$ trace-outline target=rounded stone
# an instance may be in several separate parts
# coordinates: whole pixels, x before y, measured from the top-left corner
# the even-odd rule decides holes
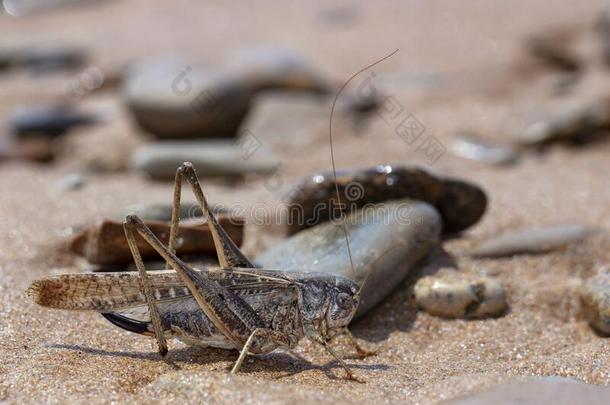
[[[507,308],[507,304],[505,290],[497,280],[483,276],[466,275],[455,271],[441,271],[437,274],[425,277],[417,281],[414,287],[415,299],[420,308],[432,315],[447,318],[482,318],[502,314]]]
[[[351,213],[345,217],[346,230],[349,238],[354,270],[351,269],[344,231],[338,223],[328,222],[300,232],[271,248],[257,258],[256,262],[266,269],[329,273],[351,278],[360,284],[366,281],[362,290],[360,303],[356,316],[361,316],[385,298],[411,271],[415,263],[426,255],[439,241],[442,225],[441,220],[436,210],[426,203],[412,200],[395,200],[366,207]]]
[[[199,138],[212,138],[233,137],[237,135],[240,126],[249,111],[252,97],[252,92],[239,77],[233,76],[197,66],[193,63],[181,58],[166,58],[141,63],[131,68],[127,75],[122,93],[125,104],[140,128],[162,139]]]

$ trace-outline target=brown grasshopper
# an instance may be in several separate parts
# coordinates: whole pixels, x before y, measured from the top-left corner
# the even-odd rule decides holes
[[[160,354],[164,356],[167,352],[167,337],[174,337],[188,344],[228,349],[236,349],[242,351],[230,372],[237,373],[246,355],[268,353],[278,348],[294,348],[302,338],[307,337],[324,347],[342,366],[350,378],[354,378],[350,369],[329,345],[330,341],[341,333],[345,333],[361,357],[370,354],[359,347],[347,328],[356,311],[359,302],[360,286],[351,279],[325,274],[284,272],[256,268],[233,242],[210,211],[192,164],[184,163],[176,171],[173,207],[169,241],[167,248],[136,215],[128,215],[124,223],[125,234],[137,268],[137,272],[69,274],[45,278],[34,282],[28,292],[38,304],[59,309],[98,311],[113,324],[132,332],[156,337]],[[178,232],[181,192],[183,178],[188,181],[209,224],[218,256],[219,268],[208,267],[195,270],[175,255]],[[146,271],[136,243],[136,233],[148,242],[164,259],[172,270]]]

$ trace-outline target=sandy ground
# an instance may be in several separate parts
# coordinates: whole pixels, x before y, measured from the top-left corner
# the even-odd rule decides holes
[[[575,285],[609,263],[609,238],[602,235],[567,250],[542,256],[473,261],[462,254],[475,240],[507,230],[577,221],[610,229],[609,142],[578,150],[555,148],[545,155],[529,157],[513,168],[492,168],[445,154],[432,166],[421,152],[406,144],[394,133],[395,125],[376,118],[357,136],[344,121],[337,124],[336,156],[339,167],[367,166],[385,162],[423,165],[433,171],[471,179],[487,190],[491,206],[482,221],[459,238],[445,243],[464,271],[494,274],[507,286],[511,310],[505,317],[480,321],[447,321],[415,311],[406,284],[352,328],[356,335],[380,354],[363,360],[350,357],[344,341],[338,347],[366,383],[347,382],[338,364],[307,341],[300,345],[296,354],[276,353],[247,361],[239,376],[226,374],[237,354],[233,352],[189,348],[172,342],[166,362],[157,357],[151,340],[116,329],[96,314],[53,311],[37,307],[23,296],[32,279],[75,269],[71,259],[57,250],[72,226],[114,214],[120,208],[137,202],[170,202],[172,185],[152,182],[128,172],[89,175],[84,189],[60,192],[54,184],[66,174],[81,169],[85,144],[98,146],[89,154],[119,158],[144,139],[120,112],[110,124],[74,132],[65,143],[61,160],[48,167],[14,162],[0,166],[0,402],[55,402],[166,401],[171,400],[245,402],[331,401],[344,402],[432,402],[463,395],[515,376],[565,375],[593,384],[610,385],[610,343],[594,333],[581,318]],[[543,75],[516,72],[524,35],[560,25],[586,31],[603,2],[530,1],[408,1],[399,6],[391,2],[359,5],[334,24],[324,1],[306,8],[299,1],[276,5],[260,1],[230,8],[187,1],[161,2],[115,0],[21,19],[0,16],[2,44],[21,45],[40,41],[77,44],[91,49],[94,66],[111,67],[159,53],[185,53],[211,65],[219,65],[236,48],[268,43],[296,49],[328,76],[341,80],[395,48],[401,51],[375,72],[403,72],[387,90],[444,145],[448,145],[454,130],[464,128],[496,130],[508,114],[524,105],[537,105],[553,101]],[[274,184],[253,177],[241,184],[203,183],[212,202],[247,205],[277,202],[291,182],[313,171],[330,169],[327,132],[327,110],[314,108],[299,97],[289,104],[281,97],[264,97],[257,106],[246,126],[279,155],[283,164]],[[15,105],[60,98],[70,75],[34,78],[18,73],[0,77],[0,117],[4,120]],[[255,255],[278,238],[274,231],[251,227],[247,229],[246,252]],[[578,94],[594,94],[608,87],[602,74],[593,72],[576,90]],[[117,110],[116,93],[88,97],[84,102]],[[446,79],[433,87],[421,77],[439,73]]]

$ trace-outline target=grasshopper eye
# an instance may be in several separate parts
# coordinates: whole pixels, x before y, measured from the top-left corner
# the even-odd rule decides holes
[[[342,308],[349,308],[352,306],[353,300],[352,298],[349,294],[345,293],[339,293],[337,296],[337,304]]]

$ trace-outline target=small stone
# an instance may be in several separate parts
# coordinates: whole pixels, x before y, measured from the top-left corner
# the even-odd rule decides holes
[[[59,191],[65,191],[76,190],[82,188],[85,184],[86,180],[84,176],[80,173],[72,173],[65,176],[59,180],[55,184],[55,188]]]
[[[602,98],[591,101],[570,100],[551,107],[546,111],[536,112],[533,118],[526,118],[517,131],[514,141],[519,148],[536,148],[546,146],[553,143],[559,143],[577,145],[588,142],[598,137],[607,135],[607,131],[610,127],[610,99]]]
[[[254,92],[272,90],[295,91],[302,91],[326,95],[332,93],[332,86],[308,65],[302,57],[292,51],[280,48],[268,47],[256,47],[241,50],[233,54],[227,69],[242,80],[244,84]]]
[[[436,177],[419,168],[388,165],[379,165],[373,168],[337,171],[337,181],[341,201],[349,211],[359,208],[368,204],[373,204],[389,200],[407,198],[424,201],[435,206],[440,211],[444,224],[444,230],[448,232],[459,232],[471,226],[479,220],[485,211],[487,200],[485,193],[476,185],[456,180]],[[333,172],[320,172],[306,178],[297,184],[287,199],[288,211],[288,233],[293,234],[301,230],[336,217],[340,212],[337,201]]]
[[[0,144],[0,162],[12,160],[22,160],[43,163],[47,163],[51,161],[55,158],[55,147],[52,140],[47,138],[29,138],[27,139],[19,139],[7,144],[4,143]]]
[[[599,333],[605,336],[610,336],[610,274],[600,274],[585,281],[581,287],[580,296],[584,314],[590,325]]]
[[[562,71],[573,72],[581,70],[583,65],[582,61],[569,47],[571,32],[566,31],[564,32],[558,32],[529,38],[527,42],[527,48],[529,52],[533,57],[551,67]]]
[[[562,248],[571,243],[577,242],[583,239],[595,231],[593,227],[577,224],[567,224],[542,228],[525,230],[503,234],[492,238],[482,242],[470,252],[470,256],[483,258],[506,257],[521,254],[538,254],[545,253]]]
[[[249,111],[253,93],[240,77],[203,68],[183,58],[169,57],[139,63],[132,67],[124,80],[122,94],[124,102],[141,129],[152,134],[161,139],[224,138],[237,136],[239,127]]]
[[[156,204],[140,204],[129,206],[116,216],[120,220],[131,214],[136,215],[141,219],[146,221],[147,220],[170,222],[172,214],[172,204],[167,204],[160,203]],[[196,203],[181,202],[179,216],[181,220],[200,218],[202,217],[202,212],[199,205]],[[215,214],[219,214],[220,212],[212,208],[212,210]]]
[[[600,47],[600,51],[602,58],[603,62],[608,66],[610,66],[610,7],[606,6],[599,16],[596,25],[596,34],[597,32]]]
[[[467,159],[478,161],[488,164],[500,166],[514,164],[519,158],[518,152],[513,148],[509,146],[505,146],[476,136],[471,134],[459,134],[451,146],[452,152],[457,156]]]
[[[346,216],[345,222],[350,244],[354,268],[352,273],[344,233],[341,226],[333,222],[321,224],[294,235],[257,257],[256,262],[266,269],[329,273],[351,278],[360,284],[366,279],[356,317],[361,316],[385,298],[411,271],[415,263],[426,255],[439,241],[442,223],[437,211],[431,206],[421,201],[405,200],[396,200],[365,207]]]
[[[122,222],[110,220],[103,220],[95,225],[81,231],[71,239],[70,248],[71,252],[84,256],[91,264],[112,265],[127,265],[134,261],[126,240]],[[207,222],[199,220],[181,222],[177,242],[176,250],[178,255],[196,255],[217,254]],[[220,224],[239,247],[243,240],[243,229],[245,224],[243,219],[227,215],[218,215],[217,218]],[[164,245],[168,244],[170,231],[170,223],[158,221],[145,221],[145,223]],[[160,255],[143,239],[137,234],[137,244],[143,259],[158,259]]]
[[[447,318],[481,318],[500,315],[507,310],[507,304],[505,290],[497,280],[488,277],[468,275],[445,269],[434,275],[422,278],[416,282],[414,289],[416,301],[420,308],[432,315]]]
[[[269,174],[277,170],[278,162],[265,147],[251,154],[240,147],[238,142],[215,140],[211,141],[181,141],[171,142],[167,141],[147,144],[139,148],[132,158],[132,168],[145,173],[155,179],[166,180],[174,180],[176,170],[183,162],[190,161],[196,169],[199,177],[203,178],[212,177],[240,177],[251,173],[264,174]]]
[[[607,404],[610,397],[610,388],[601,386],[588,384],[570,378],[554,376],[547,377],[532,377],[524,379],[510,381],[464,398],[450,400],[453,405],[484,405],[488,404],[505,405],[511,404],[530,405],[548,404],[559,405],[585,404],[589,405]]]
[[[85,52],[81,49],[76,48],[54,47],[37,47],[27,48],[7,49],[0,50],[0,69],[21,68],[26,68],[36,73],[42,73],[60,70],[73,69],[81,66],[85,63],[86,57]]]
[[[74,127],[78,126],[89,125],[98,122],[98,118],[91,114],[77,111],[67,106],[55,105],[49,106],[37,106],[18,109],[9,119],[9,125],[13,134],[20,138],[36,136],[52,137],[57,137],[62,135]]]

